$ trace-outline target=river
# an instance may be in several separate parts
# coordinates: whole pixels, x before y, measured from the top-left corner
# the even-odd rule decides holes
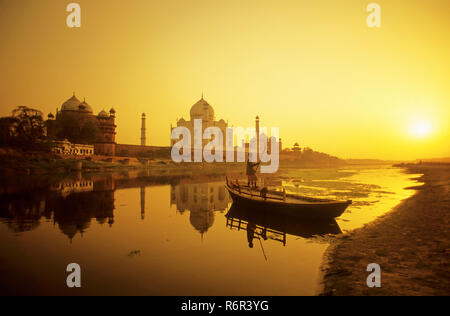
[[[272,218],[259,222],[237,212],[227,218],[231,203],[222,178],[186,177],[155,179],[149,174],[135,174],[69,175],[57,178],[48,177],[2,180],[0,187],[0,294],[80,295],[315,295],[319,281],[319,269],[324,252],[334,235],[360,227],[390,210],[415,192],[406,188],[417,184],[413,175],[402,173],[400,169],[383,166],[351,167],[333,169],[306,169],[284,168],[269,180],[273,185],[282,186],[289,192],[354,201],[344,214],[334,222],[322,224]],[[81,288],[68,288],[66,284],[66,265],[77,262],[81,268]],[[254,233],[249,237],[247,225]]]

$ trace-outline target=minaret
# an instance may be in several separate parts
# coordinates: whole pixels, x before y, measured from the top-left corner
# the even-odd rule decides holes
[[[145,123],[146,117],[145,113],[142,113],[142,118],[141,135],[141,146],[146,146],[146,128]]]
[[[260,121],[259,116],[256,116],[255,126],[256,128],[256,143],[257,148],[256,152],[257,156],[257,163],[259,160],[259,147],[260,129]]]

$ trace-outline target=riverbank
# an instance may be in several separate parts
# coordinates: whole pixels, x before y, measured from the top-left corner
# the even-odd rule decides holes
[[[422,184],[410,189],[418,190],[416,194],[404,201],[390,212],[364,227],[338,237],[334,240],[324,255],[324,262],[321,268],[322,280],[320,295],[331,295],[335,296],[350,295],[354,296],[367,295],[387,295],[391,296],[408,295],[450,295],[450,236],[449,232],[450,222],[450,164],[410,164],[401,166],[410,174],[424,174],[418,179]],[[366,284],[366,278],[371,273],[366,271],[366,266],[371,263],[378,263],[381,267],[381,288],[368,288]]]
[[[96,172],[117,171],[137,169],[138,167],[121,163],[105,161],[97,161],[73,159],[63,159],[54,154],[38,152],[29,152],[25,154],[18,151],[14,151],[4,155],[0,155],[0,175],[5,176],[28,175],[32,175],[67,174],[67,173],[80,171],[85,172]]]
[[[23,152],[19,150],[0,150],[0,176],[6,177],[27,176],[53,176],[66,175],[72,173],[78,173],[89,174],[118,172],[141,171],[152,176],[158,177],[169,176],[221,176],[231,173],[233,174],[245,172],[245,163],[188,163],[184,162],[180,163],[176,163],[169,159],[141,159],[122,157],[99,157],[99,156],[83,158],[63,158],[57,155],[51,153],[37,152]]]

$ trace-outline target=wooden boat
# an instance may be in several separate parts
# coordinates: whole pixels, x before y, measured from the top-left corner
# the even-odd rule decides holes
[[[227,179],[226,187],[234,203],[240,206],[257,210],[267,211],[286,215],[312,219],[331,219],[339,217],[353,201],[341,201],[308,197],[290,194],[286,194],[286,192],[252,189],[247,186],[241,185],[237,181],[233,182]]]

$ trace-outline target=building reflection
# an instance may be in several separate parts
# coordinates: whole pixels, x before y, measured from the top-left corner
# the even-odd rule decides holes
[[[52,221],[58,226],[62,233],[72,240],[76,234],[82,235],[90,225],[93,219],[100,224],[105,224],[112,226],[114,222],[114,199],[115,183],[114,178],[110,175],[92,178],[88,180],[84,179],[80,176],[73,179],[67,179],[51,185],[46,188],[36,189],[32,191],[19,191],[13,194],[4,195],[0,195],[0,217],[14,232],[24,232],[32,230],[38,227],[41,220]]]
[[[51,190],[58,192],[61,196],[66,197],[73,193],[88,192],[89,192],[93,191],[94,183],[92,180],[89,180],[81,179],[77,181],[70,180],[62,181],[51,187]]]
[[[212,226],[214,222],[215,211],[223,212],[227,210],[229,203],[229,196],[225,189],[223,182],[208,182],[206,183],[182,183],[171,187],[171,206],[175,205],[178,212],[182,214],[186,212],[190,212],[189,217],[191,225],[203,236]]]
[[[141,216],[141,220],[144,220],[145,218],[145,186],[141,186],[140,189],[140,204]]]
[[[143,177],[131,177],[127,174],[112,174],[92,175],[85,178],[79,174],[68,177],[62,180],[55,180],[44,185],[37,186],[30,182],[5,194],[0,192],[0,220],[16,233],[30,231],[38,227],[41,221],[53,222],[56,227],[72,241],[76,235],[82,236],[88,229],[93,222],[103,225],[113,226],[115,219],[115,193],[116,189],[139,188],[140,209],[136,210],[140,220],[144,220],[148,214],[146,207],[146,187],[155,183]],[[227,211],[230,201],[222,181],[194,183],[190,182],[196,180],[182,179],[180,184],[170,186],[170,205],[176,205],[177,212],[181,214],[188,212],[190,224],[203,236],[214,224],[215,212],[223,212]],[[205,181],[205,179],[197,179],[196,181]]]
[[[58,225],[62,232],[72,240],[74,236],[78,233],[82,235],[90,225],[92,219],[94,219],[100,224],[107,224],[111,227],[114,222],[114,190],[115,192],[114,179],[110,176],[92,182],[91,190],[88,190],[84,180],[73,184],[72,194],[67,195],[67,190],[56,192],[58,193],[54,198],[50,199],[48,205],[49,211],[53,213],[53,221]]]
[[[47,209],[47,201],[45,198],[45,192],[39,192],[26,192],[22,194],[6,195],[0,195],[0,216],[10,229],[17,233],[20,232],[30,231],[38,227],[42,217],[50,218],[46,211]]]

